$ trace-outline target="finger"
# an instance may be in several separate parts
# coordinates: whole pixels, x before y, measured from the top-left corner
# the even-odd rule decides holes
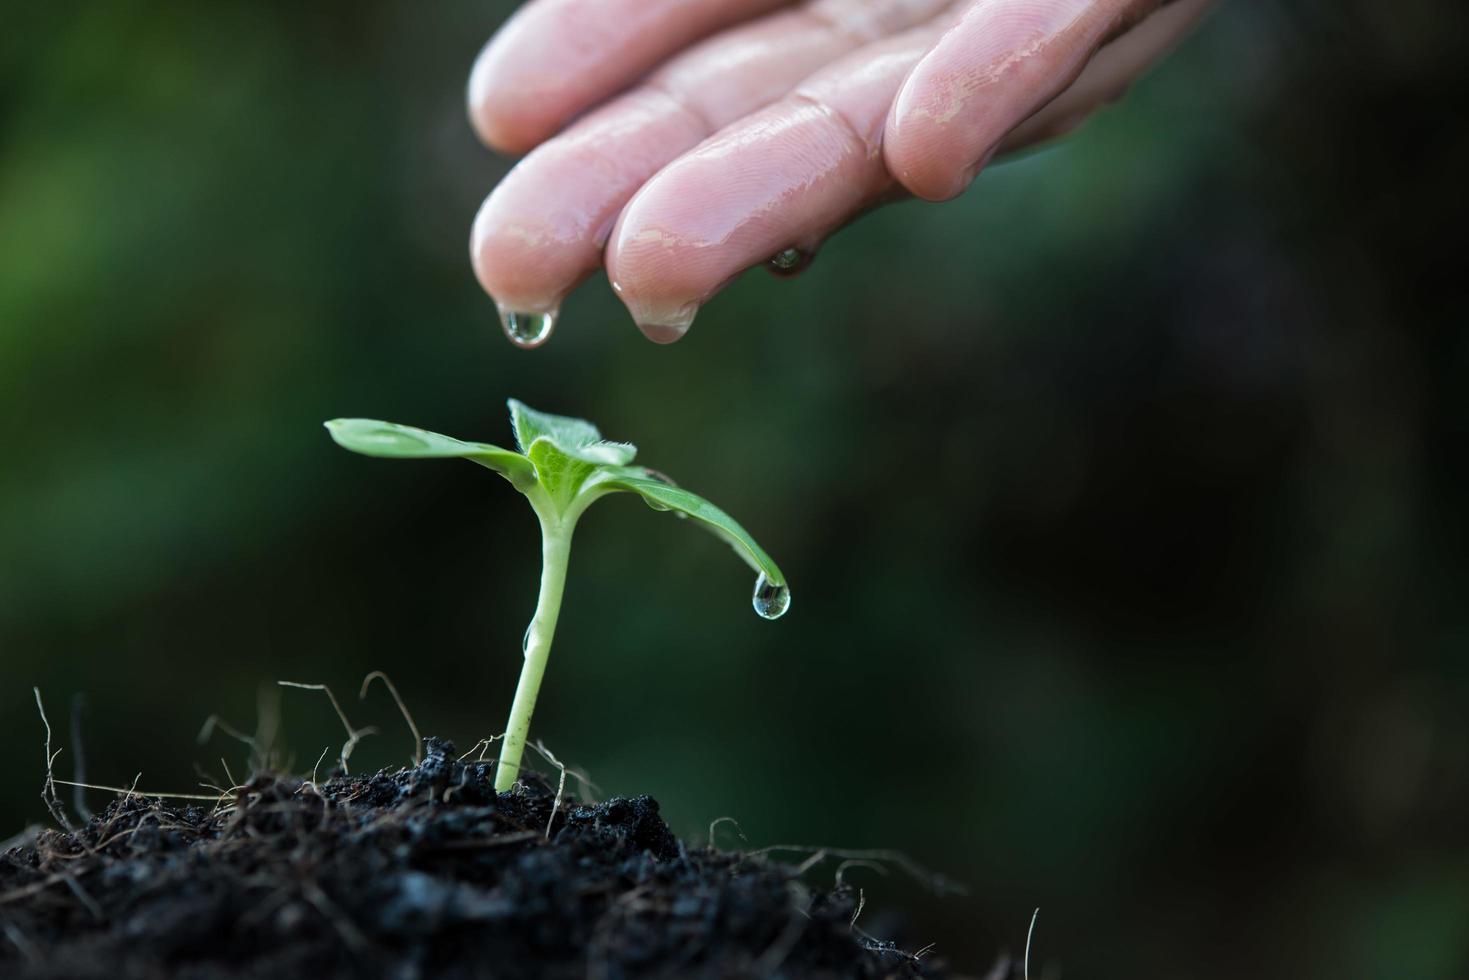
[[[892,190],[879,148],[888,107],[901,82],[939,33],[929,27],[863,48],[814,75],[783,100],[727,128],[659,172],[624,208],[607,247],[606,265],[612,284],[644,333],[656,342],[669,343],[686,333],[700,305],[742,271],[790,247],[811,251],[823,236]]]
[[[601,265],[602,247],[619,210],[639,187],[668,162],[694,146],[720,126],[785,94],[797,81],[853,44],[827,24],[801,12],[780,12],[712,38],[671,62],[643,87],[596,111],[533,151],[492,191],[476,218],[472,240],[472,261],[481,283],[505,311],[553,312],[565,295]]]
[[[1156,8],[1160,0],[976,0],[913,70],[896,97],[888,121],[884,151],[890,171],[912,193],[929,200],[948,200],[963,191],[1009,131],[1074,83],[1092,54],[1109,39]]]
[[[851,51],[926,22],[953,5],[953,0],[811,0],[799,7],[723,33],[669,62],[649,77],[651,87],[670,92],[719,127],[783,95],[814,70]],[[731,110],[732,101],[746,106],[743,110]]]
[[[1213,6],[1215,0],[1177,0],[1164,6],[1136,27],[1101,48],[1091,59],[1075,82],[1043,108],[1008,133],[1000,145],[1001,154],[1061,136],[1077,126],[1099,108],[1122,97],[1131,83],[1176,46]]]
[[[564,296],[602,264],[602,247],[623,204],[658,170],[724,125],[778,99],[809,74],[869,40],[929,19],[950,0],[913,0],[875,5],[869,0],[822,0],[800,10],[779,12],[711,38],[665,65],[642,87],[597,110],[530,153],[488,197],[476,218],[471,240],[472,263],[480,282],[501,308],[502,317],[528,313],[553,315]]]
[[[474,220],[470,243],[471,263],[480,284],[495,301],[509,336],[523,346],[535,346],[550,333],[544,326],[528,339],[518,336],[513,324],[537,315],[555,317],[563,298],[600,265],[602,245],[622,203],[670,158],[705,136],[704,123],[658,92],[639,92],[622,98],[582,120],[565,133],[538,147],[509,173],[485,200]]]
[[[487,144],[507,152],[525,152],[558,131],[569,119],[618,92],[674,52],[719,29],[779,7],[789,0],[532,0],[520,8],[482,50],[471,72],[468,92],[470,116],[475,129]]]

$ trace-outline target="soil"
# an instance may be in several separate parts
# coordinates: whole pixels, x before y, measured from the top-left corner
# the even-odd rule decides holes
[[[852,925],[858,898],[849,888],[815,891],[800,883],[794,868],[755,856],[685,845],[670,832],[651,797],[616,798],[592,806],[560,800],[545,778],[528,774],[511,793],[494,793],[491,763],[459,762],[451,743],[430,738],[419,767],[364,777],[338,776],[318,784],[283,776],[260,776],[220,805],[181,805],[135,795],[119,797],[74,834],[48,831],[0,856],[0,976],[17,980],[199,980],[381,978],[388,980],[479,978],[841,978],[906,980],[947,976],[941,965],[870,938]]]

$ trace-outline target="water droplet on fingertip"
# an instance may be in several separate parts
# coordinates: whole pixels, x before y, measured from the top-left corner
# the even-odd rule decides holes
[[[650,340],[659,344],[671,344],[682,338],[688,331],[699,311],[699,303],[694,302],[675,307],[663,307],[651,308],[639,303],[628,303],[639,330]]]
[[[508,339],[519,348],[528,349],[540,346],[549,338],[555,325],[557,315],[556,311],[542,312],[523,312],[499,308],[499,315],[501,324]]]
[[[675,343],[687,333],[689,323],[671,323],[644,321],[639,320],[637,324],[640,331],[650,340],[657,344],[664,345]]]
[[[791,600],[789,587],[783,584],[778,585],[771,582],[762,572],[756,581],[752,598],[752,604],[756,613],[765,619],[774,620],[786,613],[789,608]]]
[[[811,263],[814,257],[814,252],[793,246],[782,250],[769,259],[767,263],[767,269],[774,275],[781,277],[788,277],[796,275],[805,270]]]

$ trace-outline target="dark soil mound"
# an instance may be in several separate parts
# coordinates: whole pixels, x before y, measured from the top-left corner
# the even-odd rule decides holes
[[[913,978],[942,976],[942,970],[853,930],[854,894],[805,890],[788,867],[753,857],[686,846],[672,835],[649,797],[554,807],[555,795],[543,779],[528,776],[513,793],[494,793],[489,763],[456,763],[452,744],[429,738],[427,759],[415,769],[360,778],[337,777],[316,787],[296,779],[259,777],[219,810],[133,796],[118,799],[76,834],[45,832],[34,843],[0,855],[0,976],[27,980],[289,978],[426,978],[592,978],[598,980],[651,977]]]

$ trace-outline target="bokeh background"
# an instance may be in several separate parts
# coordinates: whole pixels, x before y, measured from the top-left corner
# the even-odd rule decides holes
[[[8,9],[0,36],[0,728],[0,838],[41,820],[42,734],[30,687],[42,688],[69,768],[68,701],[81,691],[87,778],[180,790],[244,765],[242,745],[194,735],[212,712],[247,730],[275,679],[330,683],[356,722],[382,728],[357,749],[361,766],[398,764],[410,742],[382,690],[358,703],[355,687],[369,669],[390,671],[423,728],[469,744],[502,724],[537,583],[536,526],[526,506],[498,480],[464,464],[386,464],[335,450],[318,425],[333,415],[376,415],[488,441],[508,441],[504,398],[585,417],[742,519],[788,570],[796,602],[778,624],[750,613],[748,572],[716,542],[624,498],[599,505],[583,523],[536,734],[610,793],[654,793],[677,830],[701,839],[712,817],[737,816],[750,842],[897,848],[971,886],[968,897],[938,899],[899,877],[851,871],[868,896],[865,926],[982,974],[1002,948],[1018,953],[1033,906],[1042,907],[1034,957],[1040,976],[1434,978],[1469,977],[1469,547],[1464,504],[1469,408],[1462,235],[1469,132],[1456,87],[1469,14],[1460,4],[1267,0],[1227,5],[1168,63],[1069,141],[994,168],[958,203],[887,208],[839,236],[796,281],[750,275],[705,310],[687,340],[666,350],[643,341],[600,280],[575,295],[550,346],[526,353],[506,344],[465,258],[471,214],[508,165],[474,143],[461,98],[470,60],[510,5],[446,0],[433,4],[30,4]],[[289,690],[279,700],[280,744],[303,769],[341,735],[324,699]]]

